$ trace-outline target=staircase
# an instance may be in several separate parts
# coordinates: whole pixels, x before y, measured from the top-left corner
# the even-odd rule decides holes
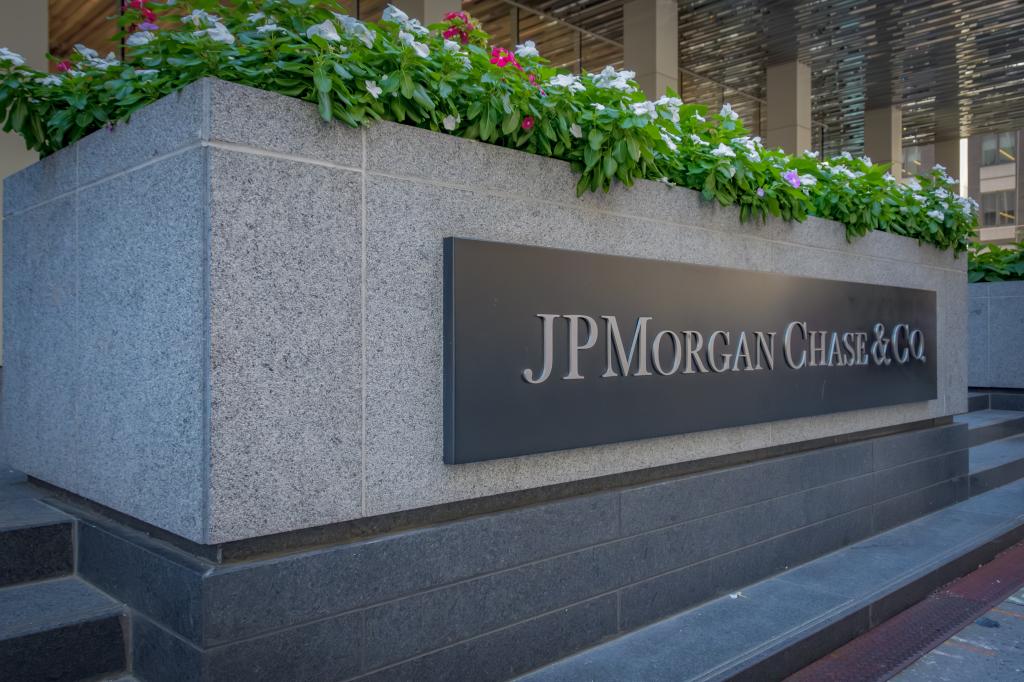
[[[74,575],[74,551],[75,519],[40,501],[41,491],[27,483],[20,474],[0,469],[0,679],[21,682],[54,682],[66,680],[132,680],[125,673],[127,660],[125,611],[122,605]]]
[[[693,680],[776,680],[788,676],[925,598],[933,590],[991,560],[999,552],[1024,539],[1024,472],[1024,395],[979,393],[969,395],[969,412],[954,419],[969,426],[969,477],[962,501],[777,575],[549,665],[520,678],[532,682],[552,682],[642,680],[646,682]]]
[[[969,494],[973,496],[995,489],[1024,477],[1024,411],[1005,407],[1024,407],[1020,403],[1023,396],[1012,394],[971,393],[969,397],[969,412],[955,418],[955,422],[967,424],[969,428]]]

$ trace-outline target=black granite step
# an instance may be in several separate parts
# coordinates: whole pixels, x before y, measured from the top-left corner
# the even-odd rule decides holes
[[[967,573],[1024,537],[1024,481],[1019,481],[961,502],[768,579],[565,659],[520,678],[531,682],[641,680],[648,682],[692,680],[781,679],[914,604],[942,584]]]
[[[0,489],[16,491],[0,500],[0,587],[31,581],[47,579],[70,574],[73,567],[73,518],[32,497],[31,491],[20,489],[17,482],[0,486]]]
[[[972,447],[1018,434],[1024,433],[1024,412],[1014,410],[992,409],[985,409],[966,413],[955,417],[954,422],[967,424],[969,429],[969,443]]]
[[[970,496],[984,493],[1022,478],[1024,478],[1024,434],[1022,434],[971,448],[969,454],[969,474]]]
[[[989,395],[988,393],[978,392],[968,392],[968,411],[971,412],[990,409],[991,405]]]
[[[0,680],[16,680],[20,682],[78,680],[108,677],[125,670],[126,658],[122,619],[123,606],[78,578],[68,577],[0,589]]]

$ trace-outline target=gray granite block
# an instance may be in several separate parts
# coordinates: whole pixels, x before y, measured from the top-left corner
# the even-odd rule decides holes
[[[4,278],[4,363],[1,437],[7,463],[26,473],[48,479],[58,485],[73,487],[79,471],[79,445],[75,428],[76,394],[75,380],[77,284],[73,275],[77,268],[75,202],[73,194],[6,218],[4,222],[3,274]]]
[[[225,142],[357,169],[363,166],[363,133],[338,122],[323,122],[314,104],[289,97],[215,79],[210,79],[205,83],[209,90],[209,124],[208,139],[213,142]]]
[[[618,505],[616,495],[606,493],[546,504],[383,537],[372,540],[282,557],[237,567],[225,567],[214,571],[204,582],[205,645],[310,621],[480,575],[609,541],[617,536]]]
[[[996,298],[993,291],[993,297],[989,299],[989,342],[988,346],[989,378],[992,385],[997,387],[1019,389],[1024,388],[1024,354],[1020,351],[1024,343],[1024,297],[1006,298]]]
[[[204,678],[204,662],[201,650],[171,633],[138,613],[131,613],[131,641],[132,669],[134,673],[147,682],[201,682]]]
[[[1024,393],[1016,393],[994,392],[989,394],[991,407],[992,409],[1011,410],[1024,412]]]
[[[1024,518],[1024,481],[1015,481],[978,496],[973,496],[959,507],[967,511],[1010,519]]]
[[[779,633],[802,625],[822,611],[839,608],[844,602],[840,597],[775,580],[769,580],[752,587],[736,598],[724,597],[698,609],[684,613],[547,667],[523,678],[530,681],[579,680],[676,680],[698,678],[755,655],[762,642],[774,639]]]
[[[206,471],[206,415],[207,385],[205,209],[196,198],[205,196],[205,161],[201,149],[190,150],[79,192],[76,270],[64,275],[78,286],[73,384],[75,392],[74,430],[78,448],[74,478],[55,482],[50,471],[39,477],[192,540],[203,541]]]
[[[326,524],[362,515],[361,316],[361,180],[357,173],[241,152],[210,149],[210,304],[210,401],[209,526],[201,541],[214,543]]]
[[[1006,439],[971,448],[970,453],[970,473],[975,473],[1021,460],[1024,460],[1024,435],[1017,435]]]
[[[58,151],[23,169],[3,179],[3,216],[22,211],[62,195],[74,193],[78,186],[78,146],[75,145]]]
[[[83,520],[78,523],[78,541],[77,570],[82,577],[114,597],[126,603],[181,637],[197,642],[201,639],[202,619],[202,576],[208,569],[200,563],[180,555],[172,550],[160,551],[153,541],[123,537],[108,531],[88,521]]]
[[[46,582],[8,587],[0,591],[0,640],[6,640],[46,631],[78,622],[113,615],[120,615],[122,606],[80,579],[70,577]]]
[[[971,289],[979,289],[983,290],[982,296],[986,296],[990,298],[1015,297],[1024,297],[1024,281],[1011,281],[1007,282],[980,283],[971,285]]]
[[[616,595],[606,595],[601,597],[550,613],[379,671],[362,678],[373,682],[419,680],[432,680],[440,682],[458,682],[464,680],[479,682],[506,680],[594,645],[616,633]]]
[[[878,471],[874,475],[874,501],[879,502],[945,481],[968,474],[969,460],[967,450],[960,450],[915,461],[909,464]]]
[[[989,300],[985,298],[973,298],[969,301],[967,337],[969,361],[968,386],[991,387],[993,383],[989,370]],[[974,285],[970,291],[975,291]]]
[[[128,122],[95,131],[78,142],[74,147],[78,152],[78,176],[80,186],[86,186],[107,176],[131,169],[181,149],[199,144],[203,136],[205,100],[209,82],[203,80],[189,85],[135,112]],[[180,203],[193,203],[198,195],[192,195],[194,199]],[[139,201],[145,197],[154,195],[136,195]],[[165,187],[175,187],[169,181]],[[183,199],[191,195],[177,195]]]
[[[958,423],[949,426],[916,430],[911,432],[873,439],[873,466],[876,471],[907,464],[915,461],[933,457],[939,454],[962,450],[968,448],[968,429]]]
[[[1024,478],[1024,457],[1020,457],[974,471],[969,475],[970,495],[976,495],[993,490],[1008,483]]]
[[[28,498],[15,498],[7,501],[0,501],[0,587],[25,582],[52,578],[68,574],[73,571],[72,518],[34,499]]]
[[[633,534],[791,493],[868,473],[871,469],[871,443],[865,442],[818,450],[809,453],[774,459],[747,465],[625,490],[622,494],[622,524],[624,534]]]
[[[722,583],[720,576],[715,574],[715,561],[703,561],[626,587],[620,591],[619,626],[622,631],[629,631],[668,616],[678,613],[722,594],[733,586]]]

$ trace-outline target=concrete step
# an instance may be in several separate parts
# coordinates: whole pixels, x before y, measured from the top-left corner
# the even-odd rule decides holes
[[[24,495],[12,494],[0,500],[0,587],[36,580],[42,580],[70,574],[73,567],[73,520],[67,515],[48,506],[25,491]],[[20,490],[18,483],[0,486],[0,490],[12,488]]]
[[[943,509],[733,593],[542,668],[519,679],[533,682],[639,680],[649,682],[690,680],[779,679],[793,673],[924,598],[932,590],[967,573],[1024,537],[1024,481],[1018,481]]]
[[[125,670],[125,643],[122,621],[123,606],[78,578],[68,577],[0,589],[0,679],[24,682],[91,679],[104,676],[108,677]]]
[[[970,448],[969,457],[970,495],[973,496],[984,493],[1022,478],[1024,478],[1024,434],[1022,434]]]
[[[988,409],[971,412],[954,417],[954,422],[967,424],[969,429],[969,446],[974,446],[1001,439],[1024,432],[1024,412],[1014,410]]]

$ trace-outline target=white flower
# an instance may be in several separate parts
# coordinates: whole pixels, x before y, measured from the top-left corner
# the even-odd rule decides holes
[[[559,74],[549,79],[549,86],[563,87],[572,93],[583,91],[585,87],[578,76],[571,74]]]
[[[675,108],[681,107],[683,103],[681,99],[675,97],[663,96],[654,103],[660,106],[677,107]]]
[[[388,4],[382,14],[382,20],[405,25],[404,24],[409,21],[409,16],[403,11],[391,4]]]
[[[347,34],[354,36],[366,45],[367,48],[372,48],[376,34],[375,32],[367,28],[365,24],[347,15],[343,15],[338,13],[333,13],[344,29]]]
[[[539,57],[539,51],[536,49],[535,42],[531,40],[527,40],[522,44],[516,46],[515,52],[516,56],[523,58],[535,57]]]
[[[216,22],[213,27],[194,31],[193,35],[197,37],[205,36],[216,42],[227,44],[234,44],[235,38],[228,30],[224,24]]]
[[[661,138],[666,144],[669,148],[673,152],[677,151],[677,146],[674,140],[668,135],[664,132],[661,133]]]
[[[319,36],[325,40],[332,42],[336,42],[340,41],[340,37],[334,24],[329,19],[323,22],[309,27],[306,32],[307,39],[315,36]]]
[[[582,138],[582,128],[576,123],[570,124],[570,132],[573,137],[578,139]]]
[[[935,220],[939,222],[945,222],[945,216],[944,212],[940,210],[935,209],[927,211],[927,215]]]
[[[690,139],[696,144],[708,147],[709,143],[695,134],[690,134]]]
[[[907,187],[914,191],[921,191],[921,184],[917,178],[910,178],[905,183]]]
[[[843,151],[840,155],[840,157],[846,160],[851,161],[853,160],[853,158],[849,151]]]
[[[404,25],[407,30],[411,31],[416,34],[425,35],[429,33],[429,29],[422,25],[418,19],[411,19]]]
[[[635,89],[627,82],[635,77],[635,72],[626,70],[618,71],[609,65],[604,68],[600,73],[592,76],[592,80],[597,87],[602,88],[612,88],[627,92],[631,92]]]
[[[267,23],[260,26],[256,29],[258,34],[262,34],[281,31],[282,33],[286,30],[273,23]]]
[[[734,121],[738,119],[738,114],[734,111],[729,103],[724,103],[719,113],[720,116],[729,120],[733,120]]]
[[[633,103],[631,106],[634,114],[638,116],[647,116],[653,120],[657,118],[657,110],[654,102],[647,101],[645,102]]]
[[[895,183],[896,181],[895,177],[890,174],[892,173],[886,172],[883,176],[883,178],[886,182],[891,183]]]
[[[946,169],[943,165],[939,164],[934,164],[933,167],[933,171],[938,171],[944,173],[945,173]]]
[[[10,50],[4,47],[0,47],[0,60],[11,62],[15,66],[21,66],[25,63],[24,59],[21,55]]]
[[[214,25],[220,20],[220,16],[210,14],[203,10],[195,9],[188,15],[182,17],[181,21],[184,23],[190,23],[197,27]]]
[[[76,52],[88,60],[95,60],[99,59],[99,55],[97,51],[87,47],[82,44],[75,44],[74,48]]]
[[[801,186],[812,186],[817,183],[817,179],[814,175],[799,175]]]
[[[912,198],[916,201],[920,203],[926,203],[926,199],[921,195],[916,193],[912,195]]]
[[[698,113],[694,112],[693,116],[697,121],[702,123],[707,121],[706,120],[706,119]]]
[[[448,52],[459,53],[461,52],[461,47],[459,43],[446,39],[445,38],[443,46],[444,50]]]
[[[249,14],[246,19],[251,23],[254,23],[265,18],[265,14],[261,11],[257,11],[257,12]]]
[[[463,64],[464,68],[469,69],[471,66],[471,62],[468,56],[462,55],[461,54],[460,59],[461,63]]]
[[[142,77],[158,74],[158,70],[154,69],[136,69],[135,72],[136,75]]]
[[[811,158],[816,158],[819,156],[819,152],[816,151],[806,150],[803,152],[803,156]]]
[[[379,98],[379,97],[382,92],[382,88],[374,81],[370,80],[365,81],[365,86],[367,90],[375,99]]]
[[[442,123],[445,129],[449,131],[454,131],[460,123],[460,117],[456,115],[448,115],[443,119]]]
[[[763,161],[760,155],[757,151],[748,149],[747,154],[748,159],[756,163]]]
[[[945,199],[952,195],[949,192],[943,188],[936,188],[933,193],[941,199]]]
[[[429,49],[426,44],[416,41],[414,35],[404,31],[400,31],[398,35],[400,40],[413,48],[414,50],[420,57],[425,58],[429,56]]]
[[[58,75],[51,74],[41,78],[35,79],[35,82],[41,85],[61,85],[63,81]]]
[[[719,143],[718,147],[710,152],[711,154],[718,157],[726,157],[735,158],[735,152],[729,147],[723,143]]]
[[[125,40],[125,44],[128,46],[139,46],[144,45],[152,41],[156,37],[154,33],[149,31],[136,31],[128,36]]]
[[[867,156],[862,156],[860,159],[864,164],[869,165],[873,165],[872,162],[871,158]]]

